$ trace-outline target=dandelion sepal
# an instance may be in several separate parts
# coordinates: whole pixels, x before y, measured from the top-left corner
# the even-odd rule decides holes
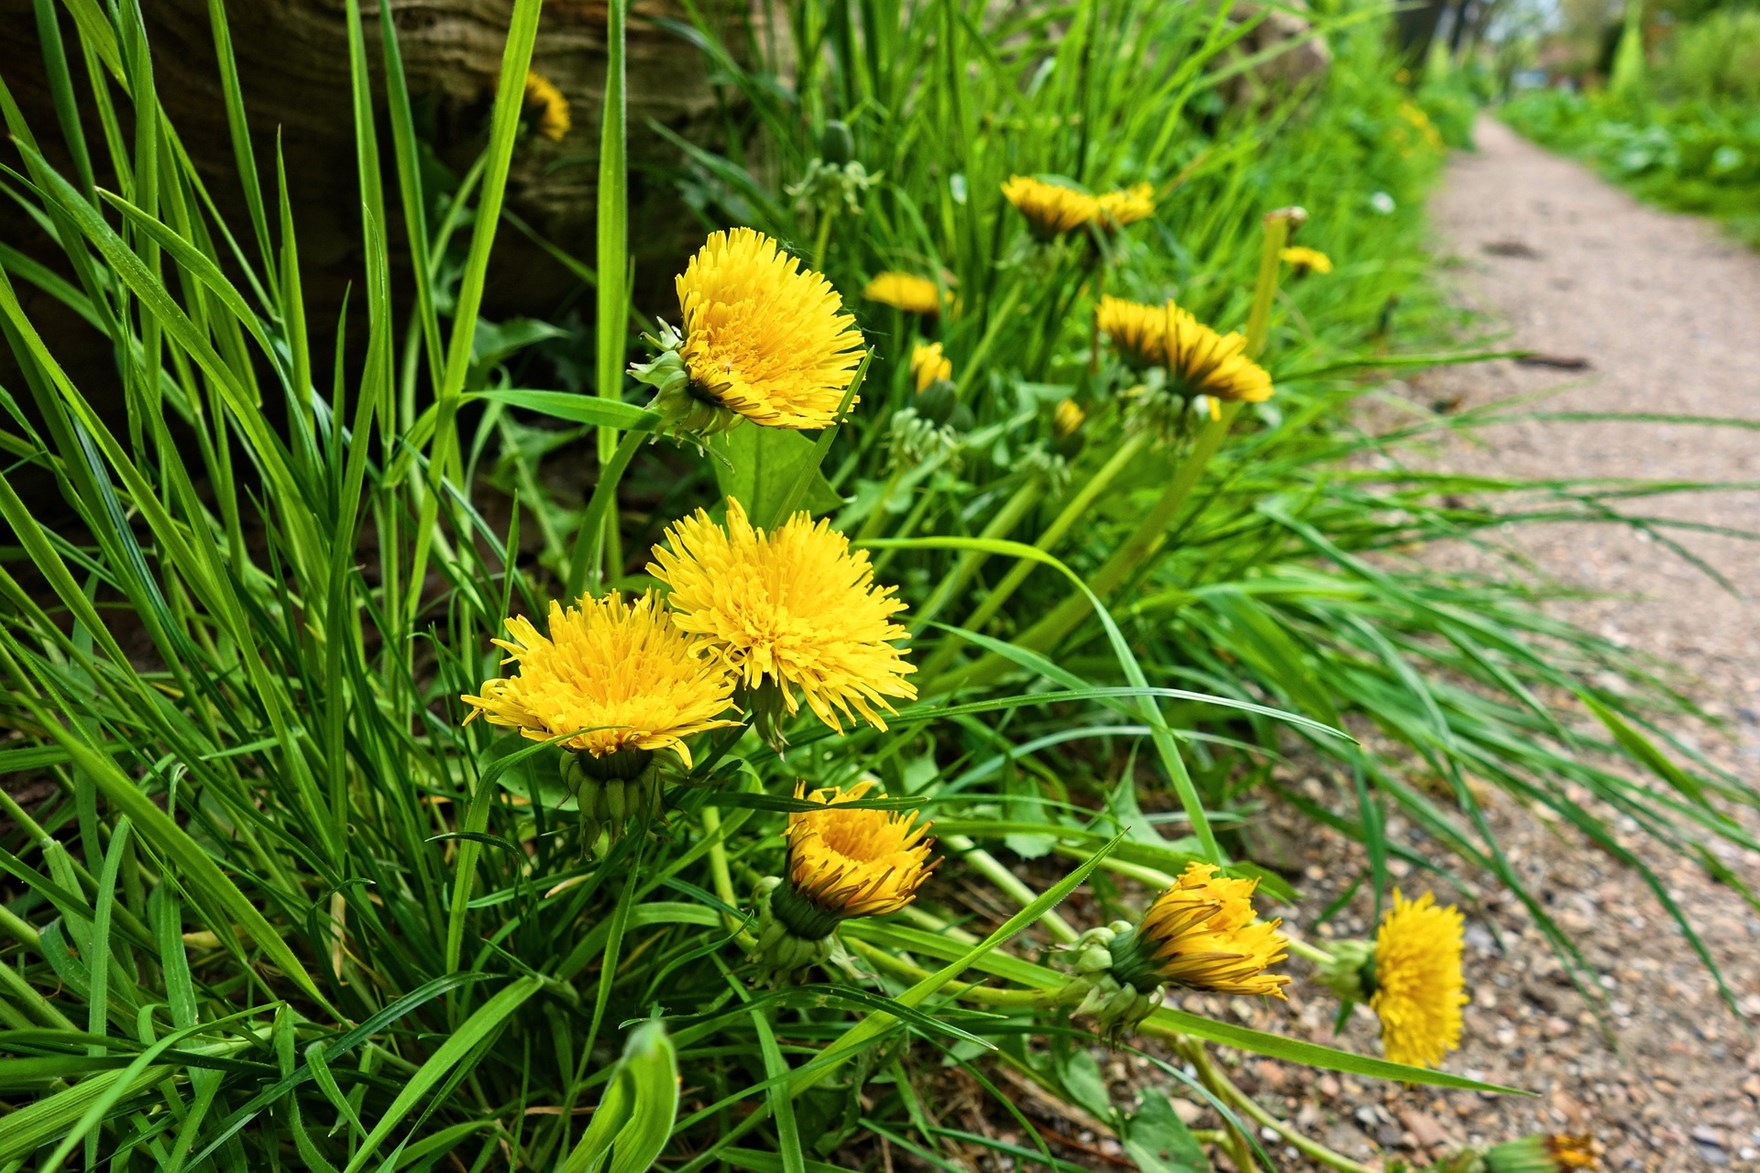
[[[597,758],[588,753],[565,752],[560,759],[560,776],[565,786],[575,795],[583,825],[584,841],[590,848],[603,831],[615,840],[632,824],[643,825],[658,819],[662,805],[662,780],[652,751],[630,749]]]
[[[1318,964],[1317,975],[1322,984],[1345,1002],[1368,1002],[1374,993],[1374,943],[1364,940],[1353,939],[1328,944],[1329,960]]]

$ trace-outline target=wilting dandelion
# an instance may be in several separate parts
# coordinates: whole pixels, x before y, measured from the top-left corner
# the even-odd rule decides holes
[[[676,379],[677,390],[662,390],[655,409],[678,418],[700,415],[686,430],[702,431],[725,427],[743,417],[764,426],[813,430],[832,424],[863,355],[862,336],[828,281],[782,251],[774,240],[746,227],[712,234],[675,282],[684,326],[674,341],[688,379]],[[738,416],[716,420],[721,411]]]
[[[865,299],[896,308],[905,312],[928,316],[939,315],[943,295],[935,282],[923,277],[897,271],[886,271],[878,274],[869,281],[862,292]]]
[[[753,527],[739,501],[729,498],[725,525],[716,524],[704,510],[674,523],[654,550],[648,570],[671,590],[667,600],[679,628],[710,643],[752,692],[759,722],[774,744],[782,714],[796,715],[802,700],[826,726],[841,730],[844,718],[858,718],[885,730],[884,714],[895,712],[889,698],[915,698],[915,688],[904,678],[915,669],[891,643],[909,637],[905,628],[890,619],[904,607],[891,586],[876,586],[866,551],[851,551],[847,537],[801,511],[769,533]]]
[[[549,80],[535,71],[528,71],[525,82],[522,112],[522,118],[536,133],[554,141],[560,141],[572,127],[569,104],[559,89]]]

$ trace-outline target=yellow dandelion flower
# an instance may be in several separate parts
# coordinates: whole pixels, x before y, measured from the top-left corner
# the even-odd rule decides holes
[[[1136,948],[1160,981],[1183,987],[1225,993],[1284,997],[1282,988],[1290,978],[1264,972],[1287,955],[1287,939],[1277,931],[1282,920],[1260,921],[1251,902],[1258,880],[1219,877],[1214,865],[1192,863],[1171,887],[1157,898],[1135,928]]]
[[[1154,214],[1156,206],[1153,196],[1153,186],[1148,183],[1138,183],[1128,188],[1103,194],[1097,198],[1097,212],[1096,221],[1103,230],[1110,232],[1148,218]]]
[[[569,103],[558,88],[549,80],[535,71],[527,71],[523,102],[523,118],[535,132],[554,141],[560,141],[572,128]]]
[[[1125,356],[1139,365],[1163,367],[1172,388],[1183,395],[1205,395],[1217,400],[1259,402],[1270,398],[1274,390],[1269,374],[1245,355],[1246,339],[1238,333],[1221,334],[1170,301],[1163,307],[1149,306],[1104,296],[1096,312],[1098,327]]]
[[[1321,274],[1330,273],[1333,269],[1333,262],[1324,252],[1303,246],[1292,246],[1281,249],[1280,258],[1288,264],[1300,275],[1310,272]]]
[[[1546,1144],[1550,1155],[1560,1170],[1594,1169],[1596,1164],[1592,1137],[1587,1134],[1554,1134],[1546,1137]]]
[[[942,294],[935,282],[923,277],[897,271],[885,271],[878,274],[868,282],[863,291],[864,298],[910,313],[931,316],[939,314],[942,302]]]
[[[1495,1145],[1484,1151],[1482,1162],[1487,1173],[1569,1173],[1573,1170],[1593,1170],[1596,1166],[1592,1137],[1585,1135],[1553,1134],[1529,1136]]]
[[[931,823],[916,823],[917,812],[896,812],[874,809],[847,809],[840,805],[861,799],[875,784],[864,779],[847,790],[826,788],[806,796],[805,783],[798,783],[794,795],[822,805],[823,809],[791,812],[788,820],[786,879],[793,892],[823,914],[837,919],[888,914],[908,905],[935,865],[928,859],[934,842],[927,834]]]
[[[1046,240],[1082,227],[1096,220],[1100,212],[1099,201],[1092,195],[1064,186],[1025,176],[1015,175],[1002,186],[1002,194],[1028,221],[1036,236]]]
[[[1390,1061],[1422,1066],[1434,1065],[1459,1044],[1462,1028],[1461,1007],[1469,1000],[1462,990],[1463,917],[1454,906],[1438,906],[1429,892],[1416,901],[1406,901],[1396,888],[1392,907],[1383,918],[1375,941],[1372,996],[1369,1003],[1380,1018],[1384,1051]]]
[[[703,510],[670,526],[647,569],[671,590],[668,600],[680,629],[704,638],[724,656],[748,688],[772,687],[789,717],[799,712],[798,692],[823,724],[841,731],[844,716],[886,729],[882,713],[896,712],[887,698],[914,699],[917,690],[903,677],[916,670],[890,641],[908,639],[908,631],[890,618],[904,608],[891,586],[876,586],[866,551],[851,551],[847,537],[801,511],[769,533],[753,527],[739,502],[729,497],[725,527],[715,524]]]
[[[465,723],[481,716],[494,725],[517,729],[526,738],[542,741],[573,732],[561,746],[600,758],[627,749],[673,751],[688,768],[692,757],[683,739],[696,733],[736,723],[718,716],[732,705],[735,677],[721,660],[675,627],[650,591],[631,604],[616,592],[600,600],[585,594],[566,611],[557,601],[550,604],[547,637],[522,615],[505,620],[510,639],[494,641],[519,668],[515,675],[487,680],[477,694],[460,698],[473,708]]]
[[[1136,366],[1159,367],[1166,363],[1165,339],[1167,320],[1164,307],[1137,303],[1108,295],[1102,297],[1096,311],[1098,329]]]
[[[1057,404],[1054,410],[1053,421],[1054,431],[1058,438],[1066,438],[1077,432],[1085,421],[1087,415],[1073,399],[1064,399]]]
[[[913,385],[919,394],[938,381],[952,379],[952,363],[944,354],[942,346],[939,342],[927,343],[919,343],[914,346],[910,363]]]
[[[691,380],[690,395],[731,410],[763,426],[816,430],[832,423],[862,357],[863,338],[828,281],[782,251],[774,240],[748,227],[713,233],[675,281],[684,326],[680,353]]]

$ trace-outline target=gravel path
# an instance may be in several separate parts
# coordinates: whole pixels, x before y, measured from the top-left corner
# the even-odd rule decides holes
[[[1501,899],[1469,912],[1467,1042],[1448,1067],[1537,1091],[1531,1100],[1386,1089],[1247,1061],[1239,1073],[1315,1133],[1362,1160],[1421,1160],[1461,1141],[1499,1140],[1534,1131],[1593,1131],[1609,1171],[1760,1170],[1760,917],[1729,890],[1630,834],[1621,837],[1662,872],[1724,968],[1742,1013],[1724,1007],[1709,976],[1639,877],[1564,828],[1501,801],[1492,807],[1501,845],[1579,943],[1609,997],[1619,1049],[1605,1045],[1587,1008],[1520,907]],[[1503,362],[1445,369],[1413,381],[1416,399],[1467,406],[1562,386],[1548,410],[1674,412],[1760,420],[1760,256],[1722,237],[1713,225],[1649,208],[1486,118],[1477,129],[1478,153],[1458,155],[1433,206],[1440,260],[1454,265],[1458,299],[1512,334],[1497,348],[1530,348],[1553,358],[1587,360],[1581,372]],[[1733,735],[1699,732],[1702,750],[1749,781],[1760,777],[1760,601],[1737,597],[1658,543],[1618,526],[1531,527],[1510,535],[1541,571],[1568,585],[1621,596],[1559,605],[1560,615],[1685,668],[1700,680],[1703,707],[1733,723]],[[1632,423],[1531,422],[1486,431],[1479,444],[1451,443],[1436,463],[1454,469],[1532,477],[1624,476],[1760,482],[1760,432]],[[1677,494],[1632,505],[1648,515],[1760,530],[1760,491]],[[1742,590],[1760,586],[1760,544],[1701,533],[1673,535]],[[1288,1009],[1259,1018],[1267,1026],[1329,1039],[1331,1003],[1295,993]],[[1333,843],[1308,872],[1307,903],[1323,900],[1357,869],[1350,848]],[[1760,855],[1712,844],[1720,859],[1751,885],[1760,886]],[[1372,1022],[1362,1010],[1346,1032],[1346,1045],[1376,1053]],[[1362,900],[1337,924],[1341,934],[1364,932]],[[1292,819],[1291,834],[1313,833]]]

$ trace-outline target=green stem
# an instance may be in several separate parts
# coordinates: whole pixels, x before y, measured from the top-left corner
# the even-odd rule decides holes
[[[1119,474],[1139,455],[1150,437],[1146,430],[1131,433],[1108,461],[1098,470],[1035,541],[1035,549],[1051,554],[1066,534]],[[982,631],[1031,573],[1038,563],[1023,559],[1001,581],[963,625],[969,630]],[[958,636],[948,635],[921,670],[919,690],[927,692],[927,683],[937,677],[964,643]]]
[[[1284,934],[1289,952],[1303,958],[1316,965],[1331,965],[1335,960],[1332,954],[1285,932]]]
[[[984,550],[970,549],[963,552],[951,573],[943,579],[915,617],[915,630],[920,631],[954,598],[964,589],[989,555]],[[1044,477],[1035,475],[1029,478],[1002,506],[978,535],[980,541],[992,541],[1005,538],[1043,496],[1045,485]]]
[[[902,464],[896,467],[885,483],[871,511],[856,534],[854,541],[857,544],[876,536],[885,518],[887,504],[906,472],[906,468]]]
[[[1192,449],[1161,496],[1132,533],[1089,580],[1090,590],[1102,600],[1161,547],[1170,525],[1186,501],[1197,480],[1225,438],[1242,404],[1236,402],[1223,404],[1218,418],[1207,421]],[[1072,593],[1049,614],[1014,641],[1017,646],[1030,651],[1046,652],[1068,633],[1089,613],[1090,605],[1084,594]],[[948,683],[946,691],[989,684],[1011,668],[1014,662],[993,652],[953,677]]]
[[[1190,1040],[1180,1049],[1192,1063],[1201,1082],[1219,1099],[1226,1098],[1222,1085],[1225,1079],[1212,1062],[1205,1046],[1201,1041]],[[1225,1148],[1239,1173],[1258,1173],[1258,1165],[1253,1156],[1251,1141],[1242,1131],[1234,1127],[1225,1127]]]
[[[943,846],[948,850],[960,853],[964,861],[1025,907],[1038,899],[1040,894],[1035,891],[987,851],[976,846],[973,840],[963,835],[944,835],[941,840]],[[1072,943],[1081,935],[1054,911],[1046,911],[1043,922],[1054,936],[1066,943]]]
[[[1378,1173],[1372,1168],[1357,1162],[1300,1133],[1268,1111],[1249,1095],[1229,1080],[1227,1076],[1212,1067],[1211,1071],[1215,1081],[1213,1089],[1223,1098],[1230,1100],[1261,1126],[1271,1128],[1285,1141],[1312,1159],[1344,1173]]]
[[[603,581],[603,557],[608,529],[617,524],[617,514],[613,508],[618,484],[637,450],[648,437],[643,432],[631,432],[624,435],[610,459],[602,465],[601,473],[584,515],[568,570],[567,581],[571,598],[589,586],[596,594]]]

